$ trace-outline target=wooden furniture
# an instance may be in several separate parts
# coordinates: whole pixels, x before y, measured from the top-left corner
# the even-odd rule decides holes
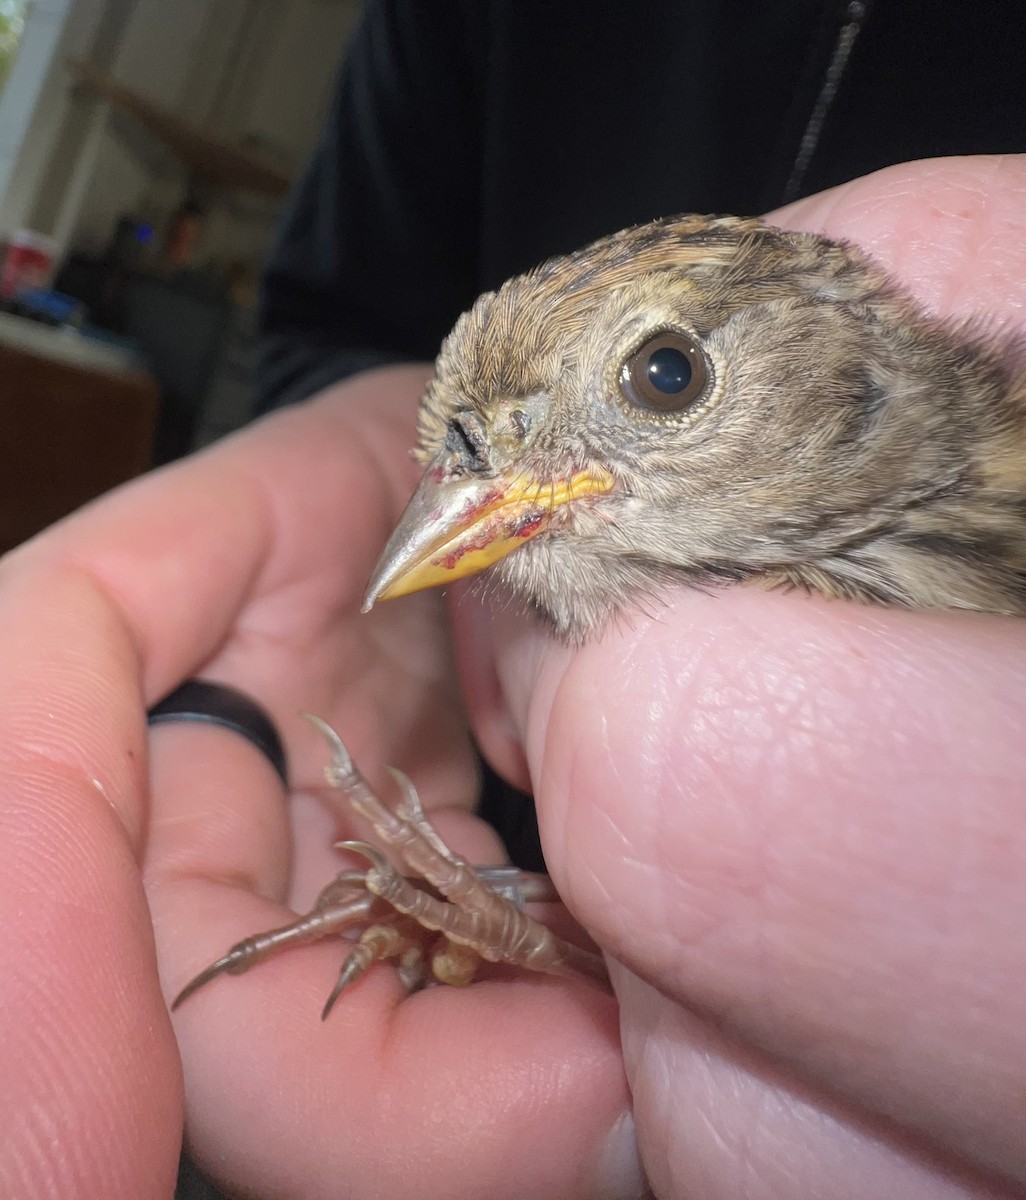
[[[93,344],[71,331],[39,326],[25,319],[0,312],[0,552],[6,551],[104,491],[146,470],[151,464],[151,449],[159,398],[153,377],[138,368],[123,351]]]

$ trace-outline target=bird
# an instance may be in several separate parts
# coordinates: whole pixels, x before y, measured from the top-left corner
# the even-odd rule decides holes
[[[371,577],[363,606],[482,572],[505,594],[544,617],[558,638],[577,645],[669,584],[704,587],[752,581],[836,597],[906,606],[1026,615],[1026,360],[1022,345],[980,327],[944,321],[928,313],[867,254],[850,244],[741,217],[682,215],[626,229],[511,279],[475,302],[447,336],[419,408],[416,457],[426,471]]]
[[[546,620],[558,639],[579,645],[669,584],[703,587],[754,582],[851,600],[1026,616],[1026,346],[981,327],[944,321],[926,312],[882,267],[853,245],[747,218],[687,215],[629,228],[511,279],[464,312],[443,345],[418,411],[417,457],[425,472],[371,576],[363,606],[478,574]],[[334,729],[314,717],[333,753],[326,775],[397,860],[393,866],[368,842],[339,843],[371,866],[340,873],[305,917],[237,944],[184,988],[175,1005],[221,974],[242,972],[286,946],[366,926],[321,1014],[375,962],[394,961],[410,991],[427,979],[464,986],[481,960],[606,984],[602,961],[521,912],[524,900],[549,895],[544,876],[476,868],[449,850],[422,810],[411,782],[396,772],[403,796],[393,813],[371,792]]]

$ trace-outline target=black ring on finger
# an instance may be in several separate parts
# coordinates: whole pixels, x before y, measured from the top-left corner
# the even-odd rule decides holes
[[[287,788],[288,784],[287,761],[283,744],[274,722],[264,709],[246,694],[234,688],[202,679],[191,679],[182,684],[148,711],[147,722],[150,726],[179,721],[192,721],[222,726],[246,738],[264,755]]]

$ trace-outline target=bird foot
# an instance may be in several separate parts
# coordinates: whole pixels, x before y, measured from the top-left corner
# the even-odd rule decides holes
[[[430,975],[443,984],[463,987],[472,981],[482,959],[552,975],[583,977],[608,987],[607,973],[601,957],[561,938],[522,911],[525,903],[558,899],[549,877],[506,866],[477,868],[451,851],[430,823],[412,783],[402,772],[389,768],[401,791],[394,813],[383,804],[365,780],[336,732],[317,716],[304,714],[325,735],[333,754],[324,774],[330,786],[342,791],[352,810],[367,822],[382,845],[392,852],[396,865],[377,847],[362,841],[343,841],[336,846],[366,859],[366,870],[344,870],[321,892],[311,910],[288,925],[243,939],[186,985],[173,1002],[172,1011],[197,990],[221,974],[240,974],[289,946],[305,944],[362,926],[363,930],[346,959],[321,1015],[326,1017],[341,994],[378,962],[393,962],[408,994],[424,986]]]

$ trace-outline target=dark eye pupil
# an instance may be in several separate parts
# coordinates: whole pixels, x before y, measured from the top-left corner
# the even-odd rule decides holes
[[[658,420],[671,419],[690,410],[707,395],[713,378],[709,360],[698,338],[680,330],[666,329],[648,338],[622,365],[620,379],[621,394],[632,410],[642,417],[648,414]]]
[[[685,391],[692,378],[692,368],[688,356],[674,347],[664,346],[652,352],[648,360],[647,375],[650,383],[659,391],[667,395],[675,395]]]

